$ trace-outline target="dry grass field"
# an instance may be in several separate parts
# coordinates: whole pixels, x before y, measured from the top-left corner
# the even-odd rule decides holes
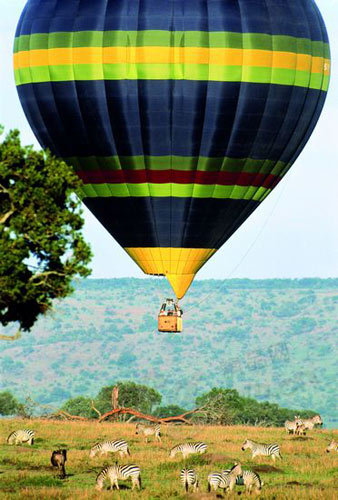
[[[207,493],[207,476],[209,472],[230,467],[238,459],[244,469],[252,469],[259,473],[264,484],[260,499],[311,500],[336,500],[338,496],[338,453],[326,453],[325,449],[332,436],[338,437],[337,431],[313,430],[304,438],[286,436],[284,429],[269,428],[235,427],[169,426],[163,428],[163,442],[145,444],[142,437],[135,434],[135,424],[45,421],[41,420],[24,421],[16,420],[0,420],[0,499],[96,499],[100,498],[161,499],[200,499],[215,498],[215,494]],[[120,482],[121,490],[97,492],[94,488],[97,473],[105,466],[115,462],[115,456],[89,458],[88,449],[99,440],[123,438],[130,444],[131,459],[118,459],[120,463],[135,463],[141,467],[142,491],[131,491],[131,482]],[[275,442],[280,443],[283,460],[273,465],[270,457],[261,457],[251,460],[251,451],[241,451],[241,445],[245,438],[268,443]],[[184,461],[179,458],[169,459],[168,450],[182,441],[205,441],[208,445],[207,453]],[[179,481],[179,472],[184,465],[193,466],[201,478],[201,487],[199,493],[186,495]],[[8,446],[5,439],[12,430],[26,427],[36,431],[36,441],[33,447],[25,446]],[[65,480],[60,480],[50,466],[51,451],[59,446],[68,448],[67,475]],[[246,498],[242,487],[237,486],[232,498]]]

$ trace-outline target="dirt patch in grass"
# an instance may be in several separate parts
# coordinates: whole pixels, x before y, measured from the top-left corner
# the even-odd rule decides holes
[[[234,461],[234,459],[233,458],[226,455],[214,453],[206,453],[208,454],[204,454],[204,458],[207,463],[209,464],[220,463],[225,463],[223,462],[230,463]]]
[[[252,470],[257,473],[275,473],[284,474],[284,472],[283,470],[270,465],[260,465],[252,467]]]
[[[297,481],[291,481],[286,483],[287,486],[296,486],[294,485],[298,486],[309,487],[307,488],[312,487],[315,486],[311,483],[301,483]]]

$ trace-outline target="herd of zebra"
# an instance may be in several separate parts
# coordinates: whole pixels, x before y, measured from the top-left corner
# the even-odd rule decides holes
[[[243,470],[240,463],[235,462],[232,468],[217,472],[211,472],[207,478],[209,492],[221,489],[225,492],[232,492],[236,484],[245,486],[245,491],[250,494],[254,493],[259,494],[264,483],[256,472],[249,470]],[[104,488],[105,481],[109,481],[111,489],[119,489],[118,481],[131,479],[132,489],[141,488],[141,471],[139,466],[134,464],[120,465],[116,462],[115,464],[104,468],[97,476],[95,488],[100,491]],[[118,453],[121,458],[130,456],[129,445],[124,439],[105,441],[94,445],[89,452],[89,457],[93,458],[98,454],[102,456],[112,453]],[[282,459],[279,444],[264,444],[246,439],[242,445],[242,450],[251,449],[252,459],[258,456],[271,457],[274,463],[276,458]],[[310,419],[301,419],[297,415],[294,421],[285,421],[285,428],[287,432],[297,435],[304,434],[305,430],[311,429],[318,424],[322,424],[322,418],[318,415]],[[169,458],[173,458],[180,453],[185,461],[190,455],[206,453],[207,444],[203,442],[177,444],[169,451]],[[180,480],[187,493],[191,487],[194,492],[199,490],[200,479],[194,469],[185,468],[180,471]],[[7,443],[13,445],[25,443],[33,446],[35,432],[29,429],[21,429],[11,433],[7,439]],[[136,428],[136,434],[143,434],[146,443],[152,435],[156,441],[161,442],[161,429],[159,425],[151,426],[137,423]],[[61,477],[66,477],[65,468],[65,463],[67,459],[67,450],[54,450],[51,457],[51,464],[62,472]],[[338,452],[338,443],[333,439],[326,449],[328,453],[332,451]]]

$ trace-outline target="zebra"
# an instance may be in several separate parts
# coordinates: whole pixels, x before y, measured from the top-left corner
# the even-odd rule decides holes
[[[312,430],[315,426],[316,425],[323,425],[323,422],[320,416],[321,415],[315,415],[314,417],[307,419],[302,419],[302,423],[304,424],[305,428],[305,429]]]
[[[161,442],[161,429],[160,425],[152,426],[146,426],[145,424],[137,423],[136,426],[136,435],[143,433],[144,435],[145,441],[147,444],[148,440],[148,436],[154,435],[155,439],[159,442]]]
[[[218,488],[223,489],[226,491],[232,491],[234,488],[236,483],[237,477],[242,475],[242,469],[240,463],[235,463],[233,467],[229,471],[217,472],[213,472],[208,475],[208,491],[209,493],[212,489],[216,492]]]
[[[327,454],[328,453],[332,451],[334,451],[338,452],[338,444],[333,438],[331,442],[328,446],[326,450]]]
[[[260,492],[264,483],[261,480],[258,474],[254,472],[249,470],[244,470],[246,471],[242,471],[242,475],[238,475],[236,478],[236,485],[242,486],[245,485],[245,491],[250,494],[254,488],[256,495]],[[227,469],[222,471],[222,475],[225,476],[231,472],[231,469]]]
[[[17,430],[12,432],[8,437],[7,439],[7,443],[11,445],[15,444],[16,445],[24,443],[28,443],[29,445],[33,445],[34,443],[35,432],[29,429],[20,429],[22,430]]]
[[[105,480],[110,480],[111,489],[114,489],[114,487],[119,490],[118,480],[126,480],[131,477],[132,485],[133,490],[136,486],[139,490],[141,488],[141,484],[140,469],[137,465],[133,464],[129,465],[120,465],[116,464],[105,468],[99,473],[96,480],[96,484],[95,488],[100,491],[102,491]]]
[[[110,453],[114,453],[118,452],[121,457],[125,456],[130,456],[129,448],[127,442],[123,440],[116,440],[114,441],[107,441],[100,443],[98,443],[92,447],[90,451],[89,456],[91,458],[95,457],[98,452],[101,456]]]
[[[182,483],[185,488],[185,491],[188,492],[189,490],[189,486],[193,486],[193,491],[196,492],[199,488],[199,479],[196,473],[193,469],[182,469],[180,473],[180,479]]]
[[[285,429],[288,434],[296,434],[298,427],[301,427],[299,426],[303,425],[303,421],[300,418],[300,416],[295,416],[294,419],[294,421],[288,421],[290,420],[285,421],[284,425]]]
[[[299,436],[306,436],[306,427],[304,423],[303,423],[299,425],[298,425],[296,429],[295,434]]]
[[[204,442],[197,442],[195,443],[185,443],[177,445],[170,450],[169,457],[171,458],[175,457],[177,453],[182,453],[183,459],[192,454],[202,454],[206,452],[207,446]]]
[[[252,449],[252,460],[257,456],[270,456],[275,463],[276,457],[282,459],[280,453],[280,449],[279,445],[275,443],[271,444],[265,444],[257,443],[253,441],[247,439],[242,446],[242,451],[245,451],[247,449]]]
[[[262,489],[263,484],[264,484],[261,480],[259,475],[258,474],[254,472],[249,470],[245,470],[242,474],[242,478],[245,488],[245,492],[249,494],[253,492],[257,494],[259,494]]]

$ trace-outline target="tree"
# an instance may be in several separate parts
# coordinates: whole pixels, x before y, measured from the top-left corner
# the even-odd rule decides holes
[[[204,423],[222,425],[230,425],[234,423],[236,411],[241,408],[241,399],[238,391],[233,389],[213,388],[212,390],[196,398],[196,406],[203,409],[201,412],[196,414],[195,419],[202,420]]]
[[[184,409],[177,405],[169,405],[167,406],[161,406],[155,409],[153,413],[153,415],[159,418],[165,418],[167,417],[176,416],[184,414],[187,410]]]
[[[92,408],[91,399],[83,396],[80,396],[70,399],[64,403],[61,409],[73,415],[80,416],[87,418],[97,418],[98,416]]]
[[[125,381],[127,382],[118,382],[114,385],[103,387],[100,391],[95,399],[95,406],[102,414],[107,412],[112,409],[112,393],[114,386],[118,386],[119,390],[119,398],[118,402],[120,407],[132,408],[139,411],[147,414],[152,413],[153,407],[161,403],[162,397],[156,390],[145,385],[137,384],[133,382]]]
[[[12,415],[16,414],[19,408],[19,403],[15,397],[13,396],[11,392],[7,391],[2,391],[4,392],[0,392],[0,415]]]
[[[21,147],[19,131],[15,130],[10,132],[0,144],[0,322],[4,327],[15,322],[19,324],[19,331],[29,331],[40,315],[51,309],[53,299],[66,297],[73,291],[72,281],[75,276],[85,277],[91,274],[87,266],[91,257],[91,252],[81,233],[84,224],[79,199],[73,194],[80,191],[81,182],[68,165],[52,156],[49,152],[34,151],[32,147]],[[14,337],[0,336],[6,339]]]

